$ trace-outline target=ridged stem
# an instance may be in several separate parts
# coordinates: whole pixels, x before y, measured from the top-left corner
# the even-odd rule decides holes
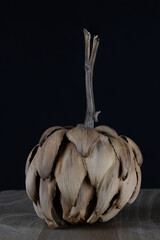
[[[92,38],[94,39],[91,39],[91,34],[85,29],[84,28],[85,47],[85,77],[86,93],[86,97],[87,105],[86,114],[85,118],[84,125],[90,128],[94,128],[94,122],[98,122],[98,114],[101,112],[99,111],[95,112],[95,106],[93,88],[93,72],[95,60],[98,48],[99,43],[99,39],[97,35]]]

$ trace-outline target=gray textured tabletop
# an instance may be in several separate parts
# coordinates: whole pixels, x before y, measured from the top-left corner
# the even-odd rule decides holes
[[[58,239],[56,240],[65,239],[73,239],[80,240],[78,239],[88,240],[92,239],[122,240],[120,239],[127,240],[160,240],[160,189],[143,189],[134,203],[125,207],[115,218],[105,223],[97,223],[93,225],[86,224],[73,226],[69,226],[68,228],[62,229],[50,230],[43,220],[42,220],[37,217],[33,209],[31,201],[28,198],[25,191],[6,191],[0,192],[0,240],[39,240]]]

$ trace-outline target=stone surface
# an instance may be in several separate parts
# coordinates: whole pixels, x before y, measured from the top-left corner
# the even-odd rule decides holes
[[[45,222],[37,217],[35,213],[31,202],[28,198],[25,191],[6,191],[0,192],[0,240],[45,240],[54,239],[58,240],[62,239],[87,240],[93,239],[124,240],[160,240],[160,189],[143,189],[134,203],[125,207],[117,216],[108,222],[104,223],[96,223],[92,225],[87,224],[71,226],[71,225],[64,229],[59,229],[53,230],[49,229]]]

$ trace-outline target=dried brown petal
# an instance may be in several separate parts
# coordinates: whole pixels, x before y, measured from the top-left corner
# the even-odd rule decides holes
[[[140,166],[142,165],[143,161],[143,157],[139,148],[133,140],[128,137],[124,136],[122,136],[129,144],[133,151],[137,161]]]
[[[31,162],[35,156],[37,152],[39,145],[38,143],[31,151],[28,156],[25,167],[25,176],[27,173],[28,169]]]
[[[137,181],[136,179],[136,175],[134,162],[134,158],[133,154],[131,154],[132,162],[131,168],[129,172],[128,176],[123,182],[122,180],[120,181],[119,194],[117,199],[113,202],[111,207],[109,208],[107,212],[100,217],[100,221],[104,222],[109,220],[115,216],[125,205],[128,202],[132,195],[136,186]]]
[[[65,200],[62,195],[61,193],[60,196],[60,200],[63,212],[63,219],[68,222],[71,223],[73,223],[73,219],[71,218],[69,218],[69,214],[71,210],[72,207],[70,202]]]
[[[97,203],[95,208],[92,214],[87,221],[87,222],[92,223],[96,222],[98,220],[102,213],[104,213],[107,208],[108,208],[113,197],[118,191],[119,187],[119,180],[118,176],[119,168],[119,164],[118,159],[115,159],[115,161],[114,165],[112,165],[105,175],[100,184],[97,190]]]
[[[40,203],[43,214],[46,221],[51,228],[59,227],[58,226],[58,225],[53,218],[52,215],[53,201],[55,196],[56,190],[56,183],[55,179],[50,180],[49,178],[45,180],[44,181],[41,177],[40,182],[40,189],[39,193],[40,197]]]
[[[37,200],[37,204],[36,205],[33,201],[33,206],[36,213],[41,219],[44,219],[44,216],[40,205],[38,201]]]
[[[95,130],[105,135],[110,136],[118,137],[118,136],[117,132],[113,129],[107,126],[103,125],[95,127]]]
[[[137,160],[135,160],[135,169],[137,177],[137,181],[135,189],[131,197],[128,202],[129,204],[133,203],[136,199],[139,193],[141,185],[141,171],[140,167],[137,162]]]
[[[54,133],[56,131],[62,129],[62,127],[60,126],[53,126],[55,127],[51,127],[46,130],[42,135],[39,141],[39,145],[42,146],[42,145],[50,135]]]
[[[110,209],[109,207],[109,211],[108,209],[107,213],[105,213],[105,214],[100,216],[99,221],[104,222],[108,221],[112,218],[116,216],[116,215],[122,210],[118,208],[114,205],[112,205]]]
[[[36,158],[36,167],[41,177],[41,178],[46,179],[50,174],[52,170],[55,159],[62,141],[65,133],[66,133],[67,130],[63,129],[60,129],[49,136],[40,149],[41,153],[39,157]]]
[[[94,147],[90,153],[90,155],[83,161],[85,161],[89,177],[91,184],[97,188],[99,184],[103,178],[105,174],[115,162],[115,153],[109,141],[108,137],[101,135],[100,135]]]
[[[35,164],[35,159],[33,159],[33,160],[29,166],[26,176],[26,182],[25,180],[26,187],[26,191],[30,199],[36,204],[39,198],[38,194],[37,183],[37,178],[39,178],[39,176],[36,169]]]
[[[74,144],[69,142],[64,152],[60,157],[57,163],[55,171],[56,182],[57,182],[59,189],[65,201],[74,206],[80,189],[82,183],[86,175],[86,170],[84,166],[82,157],[81,156],[78,152]]]
[[[69,218],[74,218],[74,222],[76,223],[82,220],[85,220],[87,212],[87,207],[89,203],[93,196],[94,192],[94,188],[91,184],[87,178],[85,178],[81,186],[76,203],[76,205],[72,207],[72,208],[69,214]]]
[[[78,151],[83,157],[87,157],[90,153],[90,152],[96,143],[100,135],[98,132],[93,129],[85,127],[84,125],[78,125],[78,126],[68,131],[66,135],[69,140],[73,143],[74,143]]]
[[[113,137],[109,137],[111,144],[112,145],[119,160],[121,165],[120,167],[121,167],[119,175],[120,175],[119,177],[123,179],[125,179],[126,178],[131,166],[131,159],[130,152],[129,148],[127,144],[123,139],[119,137],[117,138]]]
[[[127,202],[128,202],[132,195],[136,186],[137,181],[136,177],[136,173],[134,168],[133,166],[132,170],[129,175],[125,181],[121,181],[120,190],[120,194],[118,199],[116,203],[116,206],[120,209],[122,209]]]

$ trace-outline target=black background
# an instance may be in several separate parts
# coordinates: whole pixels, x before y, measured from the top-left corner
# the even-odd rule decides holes
[[[159,125],[159,106],[160,52],[160,2],[153,0],[143,1],[105,1],[105,5],[102,1],[94,1],[54,2],[50,3],[43,1],[44,3],[23,1],[16,2],[7,0],[2,7],[0,35],[1,77],[0,111],[1,115],[0,134],[0,190],[7,189],[24,189],[24,171],[26,159],[30,151],[37,143],[44,130],[55,125],[75,125],[83,122],[86,108],[85,95],[84,68],[84,47],[83,28],[87,28],[92,34],[99,34],[100,44],[96,60],[94,75],[94,89],[96,109],[101,111],[99,118],[99,124],[104,124],[116,129],[118,133],[129,136],[137,143],[141,150],[144,158],[142,169],[142,188],[160,188]]]

